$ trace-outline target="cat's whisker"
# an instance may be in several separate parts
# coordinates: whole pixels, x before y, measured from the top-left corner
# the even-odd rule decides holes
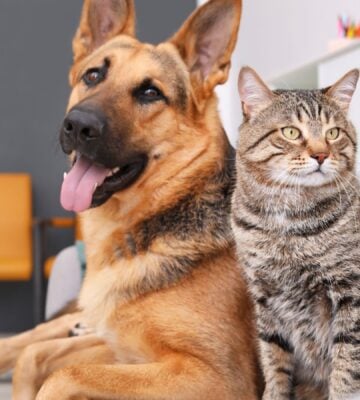
[[[339,183],[338,185],[338,179],[336,175],[334,177],[335,180],[334,181],[336,185],[338,193],[339,193],[339,197],[340,209],[342,209],[342,201],[341,188]]]
[[[343,188],[346,195],[350,204],[350,207],[353,215],[353,219],[355,226],[355,232],[359,233],[359,228],[357,215],[357,211],[354,207],[354,202],[345,185],[343,182],[346,179],[340,175],[338,175],[338,180],[340,184]],[[358,190],[354,193],[358,194]]]
[[[349,171],[346,173],[355,179],[359,182],[360,182],[360,177],[357,175]]]

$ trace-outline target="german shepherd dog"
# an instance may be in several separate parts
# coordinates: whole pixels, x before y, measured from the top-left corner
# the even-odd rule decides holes
[[[56,400],[95,399],[158,400],[162,399],[193,400],[258,400],[259,382],[251,302],[237,264],[228,219],[233,178],[233,153],[220,122],[214,88],[227,80],[231,57],[237,38],[242,5],[240,0],[211,0],[193,13],[180,30],[168,41],[156,46],[140,43],[134,36],[134,6],[132,0],[85,0],[79,27],[73,42],[74,62],[70,75],[72,91],[60,138],[63,151],[71,156],[73,165],[62,186],[61,201],[66,209],[81,213],[88,268],[79,300],[82,320],[96,333],[80,337],[52,340],[31,346],[20,356],[14,374],[14,400]]]

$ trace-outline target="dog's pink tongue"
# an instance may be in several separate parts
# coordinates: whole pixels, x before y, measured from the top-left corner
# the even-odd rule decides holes
[[[92,201],[93,194],[97,186],[99,186],[103,183],[110,171],[111,170],[99,166],[82,156],[79,156],[70,172],[64,179],[62,186],[60,199],[62,207],[68,211],[81,212],[90,208]]]

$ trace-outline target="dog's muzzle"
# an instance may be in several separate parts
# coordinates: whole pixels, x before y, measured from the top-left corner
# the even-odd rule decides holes
[[[60,140],[63,150],[66,154],[70,154],[74,149],[82,153],[88,153],[93,154],[97,146],[99,146],[105,133],[106,125],[106,118],[99,112],[90,111],[76,108],[70,111],[65,118],[61,129]]]

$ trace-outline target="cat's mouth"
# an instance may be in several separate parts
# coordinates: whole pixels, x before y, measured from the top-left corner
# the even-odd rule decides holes
[[[284,173],[279,171],[273,170],[271,176],[273,180],[278,183],[284,184],[291,187],[320,187],[324,185],[327,185],[334,181],[336,173],[332,168],[328,169],[322,165],[305,168],[300,170],[299,169],[289,170]]]
[[[318,167],[318,168],[312,171],[307,173],[306,176],[313,175],[311,174],[319,173],[323,175],[325,175],[325,173],[321,168],[321,166]]]

